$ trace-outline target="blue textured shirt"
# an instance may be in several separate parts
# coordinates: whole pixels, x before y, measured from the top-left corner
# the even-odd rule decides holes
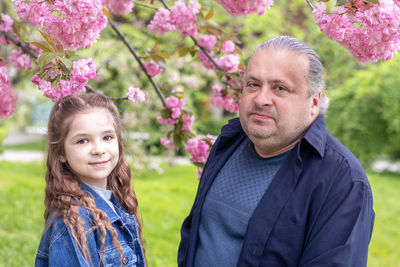
[[[244,140],[232,155],[218,174],[207,194],[202,211],[199,229],[199,236],[196,253],[194,266],[236,266],[242,246],[248,222],[253,212],[262,196],[265,192],[287,154],[287,152],[275,157],[269,158],[262,158],[255,151],[251,140]]]

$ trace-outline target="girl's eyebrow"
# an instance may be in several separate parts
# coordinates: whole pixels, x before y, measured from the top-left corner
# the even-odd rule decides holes
[[[89,136],[92,134],[81,132],[83,133],[77,133],[71,137],[73,138],[84,137]],[[115,130],[113,129],[108,129],[102,132],[100,133],[103,134],[115,134]]]

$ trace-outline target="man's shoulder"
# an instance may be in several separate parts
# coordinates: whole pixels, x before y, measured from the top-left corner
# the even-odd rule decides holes
[[[360,181],[369,184],[367,178],[366,174],[363,167],[359,161],[353,153],[338,140],[332,134],[328,133],[327,136],[325,154],[325,160],[337,165],[337,168],[344,173],[348,174],[350,178],[354,181]]]

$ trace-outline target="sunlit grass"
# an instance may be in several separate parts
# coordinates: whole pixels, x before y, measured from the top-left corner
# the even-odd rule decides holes
[[[180,238],[180,227],[183,220],[188,214],[194,199],[198,184],[194,166],[165,167],[165,173],[159,174],[153,171],[144,171],[134,178],[134,185],[139,201],[140,211],[143,222],[143,229],[146,242],[147,256],[150,267],[165,266],[176,266],[176,256]],[[43,163],[34,163],[24,164],[18,163],[0,162],[0,266],[33,266],[37,248],[43,228],[44,170]],[[376,214],[375,225],[370,250],[368,267],[400,267],[400,232],[397,228],[400,224],[400,175],[370,173],[369,176],[374,196],[374,207]]]

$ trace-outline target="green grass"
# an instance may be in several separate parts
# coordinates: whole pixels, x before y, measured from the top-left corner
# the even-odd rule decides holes
[[[43,140],[39,140],[25,143],[16,145],[11,145],[3,146],[4,149],[8,150],[27,151],[45,151],[46,144],[46,140],[44,138]]]
[[[143,223],[144,234],[146,241],[147,256],[150,267],[165,266],[176,266],[176,257],[180,236],[179,232],[182,221],[188,213],[192,205],[198,184],[194,167],[190,166],[165,167],[165,173],[161,175],[151,171],[143,172],[134,178],[134,186],[138,197]],[[33,266],[36,251],[43,228],[44,168],[41,163],[34,163],[24,164],[18,163],[0,162],[0,266]],[[370,248],[368,267],[400,267],[400,232],[398,228],[400,224],[400,175],[368,173],[374,196],[374,206],[376,217],[374,230]]]

